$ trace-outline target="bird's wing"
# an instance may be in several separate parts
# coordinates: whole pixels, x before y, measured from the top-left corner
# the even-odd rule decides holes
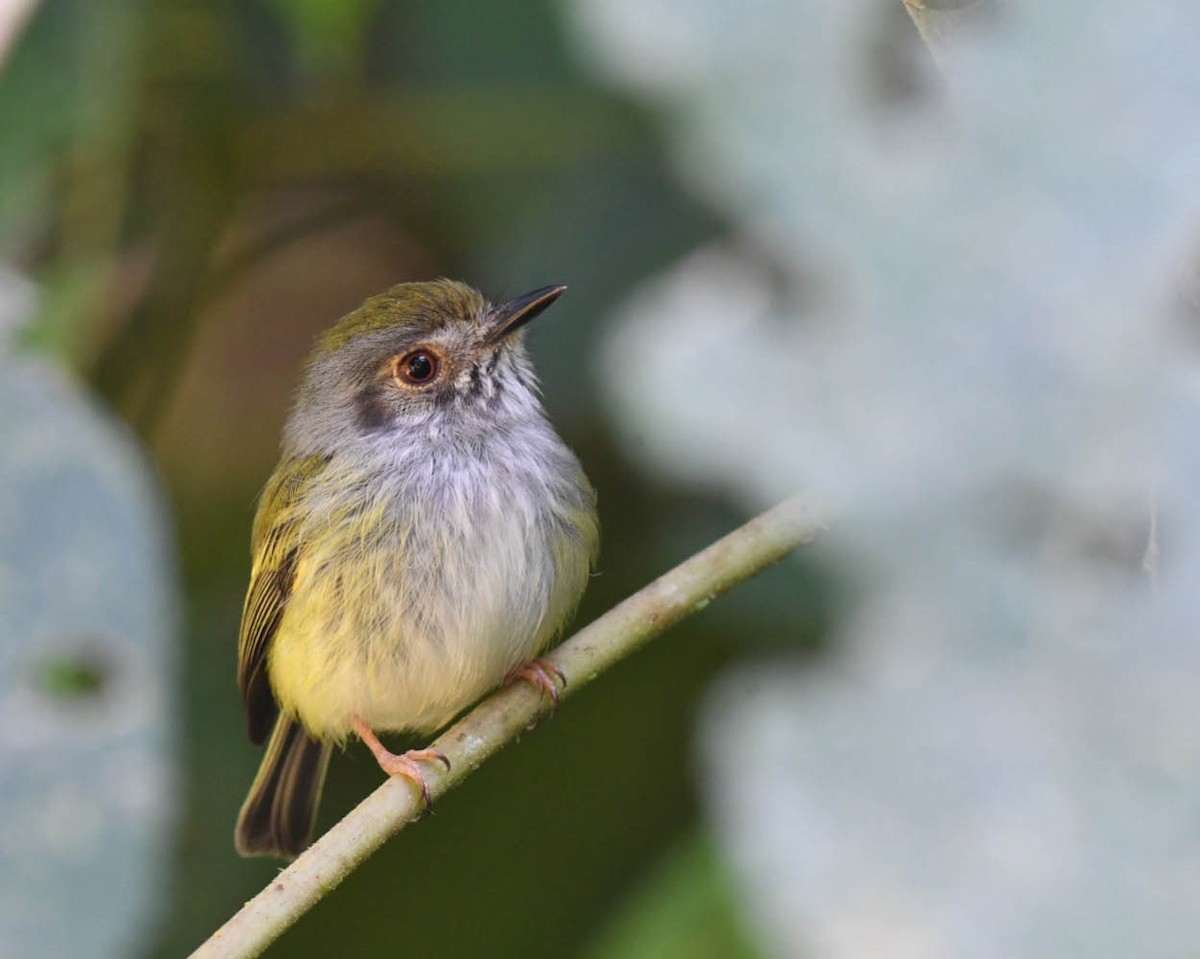
[[[252,573],[243,611],[238,650],[238,680],[250,739],[258,745],[265,741],[278,714],[278,707],[272,692],[267,669],[268,652],[292,590],[297,563],[303,547],[295,504],[309,483],[326,466],[327,458],[316,456],[286,460],[281,463],[263,491],[255,518],[252,536]]]

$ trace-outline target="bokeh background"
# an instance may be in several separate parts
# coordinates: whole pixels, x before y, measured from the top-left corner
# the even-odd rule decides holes
[[[937,3],[917,29],[901,1],[525,0],[494,4],[332,0],[12,0],[0,4],[0,946],[3,956],[184,956],[276,873],[274,863],[238,859],[230,841],[234,817],[260,757],[245,739],[233,672],[254,499],[273,466],[290,392],[315,333],[391,283],[444,275],[467,279],[497,300],[552,282],[571,288],[530,336],[549,411],[599,489],[605,549],[579,617],[584,622],[753,514],[802,487],[831,518],[827,542],[764,573],[630,659],[491,763],[373,858],[272,947],[269,956],[919,957],[1185,956],[1200,936],[1200,709],[1196,278],[1200,153],[1200,16],[1183,2]],[[328,827],[380,781],[374,760],[354,747],[334,759],[317,829]]]

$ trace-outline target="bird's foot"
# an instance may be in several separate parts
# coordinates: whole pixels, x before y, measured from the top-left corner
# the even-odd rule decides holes
[[[519,680],[530,683],[533,687],[549,695],[554,709],[559,704],[560,690],[555,678],[560,681],[565,688],[567,684],[567,677],[559,666],[549,659],[538,657],[510,671],[505,680],[506,685]]]
[[[546,658],[538,657],[514,669],[506,676],[505,683],[507,685],[520,680],[528,683],[538,690],[547,694],[551,700],[551,716],[556,711],[560,698],[560,691],[556,678],[565,688],[568,683],[566,675],[558,665]],[[536,725],[536,719],[526,728],[533,729]]]
[[[419,763],[425,761],[437,761],[443,764],[448,772],[451,767],[450,760],[441,751],[434,749],[411,750],[401,754],[392,753],[380,741],[373,731],[361,719],[355,719],[355,731],[371,751],[382,770],[390,776],[403,776],[419,788],[426,810],[432,809],[432,799],[424,773]]]

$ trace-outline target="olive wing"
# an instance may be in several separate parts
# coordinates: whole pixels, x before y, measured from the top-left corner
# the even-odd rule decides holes
[[[253,527],[251,580],[244,606],[238,646],[238,679],[250,740],[258,745],[266,740],[278,714],[278,706],[273,694],[268,673],[268,654],[293,588],[297,563],[303,549],[296,505],[309,484],[323,469],[328,461],[320,456],[283,461],[269,481],[260,500]]]

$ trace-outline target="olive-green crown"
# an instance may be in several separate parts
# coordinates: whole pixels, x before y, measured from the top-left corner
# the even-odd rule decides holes
[[[400,326],[411,326],[432,331],[451,323],[476,323],[484,313],[487,305],[485,297],[467,284],[444,278],[432,281],[402,283],[366,300],[361,307],[339,320],[318,338],[316,353],[320,355],[336,352],[357,336]]]

